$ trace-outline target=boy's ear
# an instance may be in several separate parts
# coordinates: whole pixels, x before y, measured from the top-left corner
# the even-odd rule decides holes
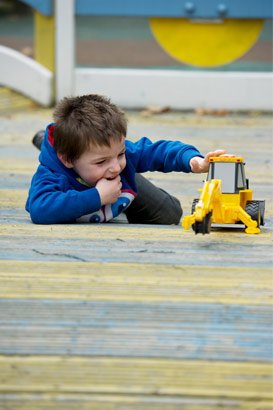
[[[74,166],[72,162],[67,160],[64,154],[57,152],[58,159],[63,163],[63,165],[67,167],[68,168],[73,168]]]

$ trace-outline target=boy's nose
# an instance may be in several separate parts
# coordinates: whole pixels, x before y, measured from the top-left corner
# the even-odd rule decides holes
[[[112,172],[120,172],[121,167],[119,161],[116,159],[112,161],[110,165],[109,171]]]

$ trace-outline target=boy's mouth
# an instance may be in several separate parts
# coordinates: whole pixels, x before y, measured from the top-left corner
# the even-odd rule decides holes
[[[108,180],[112,180],[116,178],[119,174],[116,175],[111,177],[105,178]]]

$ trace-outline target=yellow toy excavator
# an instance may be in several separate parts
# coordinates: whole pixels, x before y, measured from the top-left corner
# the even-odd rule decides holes
[[[182,221],[182,226],[187,230],[192,225],[194,232],[203,234],[210,233],[211,229],[211,223],[224,224],[231,224],[242,223],[246,227],[245,232],[249,234],[256,234],[260,232],[259,226],[264,224],[264,219],[265,201],[252,200],[253,191],[248,188],[248,181],[245,176],[244,167],[244,160],[240,157],[233,157],[224,156],[220,157],[212,157],[209,159],[210,165],[207,179],[204,184],[203,188],[199,190],[201,194],[199,199],[194,199],[192,206],[192,215],[184,217]]]

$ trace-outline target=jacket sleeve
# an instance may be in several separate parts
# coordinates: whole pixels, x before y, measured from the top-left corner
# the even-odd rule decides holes
[[[28,199],[26,205],[26,209],[30,214],[32,221],[37,224],[45,224],[68,223],[73,222],[80,217],[98,210],[101,208],[101,203],[99,194],[96,188],[91,188],[81,191],[77,191],[69,188],[68,184],[64,176],[57,175],[48,171],[46,174],[42,173],[39,176],[39,168],[37,172],[34,176],[32,181]]]
[[[157,171],[165,172],[165,173],[173,171],[192,172],[189,163],[190,159],[196,156],[204,157],[200,153],[194,146],[183,143],[179,141],[171,141],[161,140],[154,143],[145,137],[134,143],[126,140],[126,144],[127,152],[135,166],[136,172]]]

